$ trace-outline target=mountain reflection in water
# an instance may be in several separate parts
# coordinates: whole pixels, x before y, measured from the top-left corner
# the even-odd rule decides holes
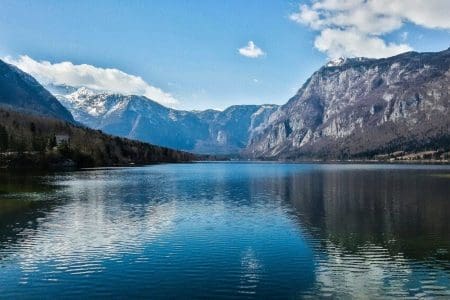
[[[450,296],[449,178],[450,168],[443,166],[345,165],[209,163],[162,165],[138,168],[110,169],[28,176],[1,174],[0,200],[0,293],[6,297],[62,296],[67,297],[150,296],[154,298],[254,298],[318,296],[383,298],[390,297],[405,297]],[[20,179],[25,190],[15,189],[8,180],[15,182]]]

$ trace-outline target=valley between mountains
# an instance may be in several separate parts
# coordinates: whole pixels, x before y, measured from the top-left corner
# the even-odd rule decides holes
[[[435,53],[409,52],[385,59],[343,58],[331,61],[314,73],[285,105],[236,105],[223,110],[186,111],[169,108],[143,96],[115,94],[107,91],[92,90],[82,86],[48,85],[43,88],[30,76],[22,72],[19,81],[9,74],[19,71],[15,67],[2,63],[2,91],[0,102],[9,108],[40,114],[100,130],[108,134],[198,154],[229,155],[243,158],[285,160],[322,159],[416,159],[431,158],[439,160],[448,160],[450,145],[450,49]]]

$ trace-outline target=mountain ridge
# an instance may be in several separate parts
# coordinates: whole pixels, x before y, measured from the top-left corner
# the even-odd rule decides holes
[[[57,108],[65,107],[67,112],[73,114],[75,120],[89,127],[111,134],[182,150],[205,154],[242,154],[247,157],[268,159],[329,158],[334,159],[375,155],[383,152],[410,149],[421,149],[428,147],[447,147],[449,138],[450,48],[440,52],[407,52],[391,57],[379,59],[361,58],[339,58],[326,63],[309,77],[295,95],[283,105],[236,105],[223,110],[186,111],[169,108],[143,96],[127,95],[92,90],[82,87],[49,85],[48,89],[55,95],[62,105],[29,75],[18,74],[22,81],[29,81]],[[11,65],[12,75],[21,71]],[[53,117],[55,112],[51,111],[46,113]]]
[[[425,147],[434,141],[444,140],[444,146],[448,146],[446,141],[450,131],[449,105],[450,93],[450,49],[439,52],[408,52],[392,57],[380,59],[348,59],[344,62],[336,65],[325,65],[311,75],[292,98],[271,116],[267,126],[251,139],[244,153],[254,158],[273,158],[296,159],[304,157],[339,158],[361,156],[394,149]]]
[[[77,121],[92,128],[99,129],[108,133],[182,150],[205,154],[236,154],[246,147],[249,139],[255,129],[266,120],[260,116],[265,116],[277,109],[278,105],[233,105],[222,111],[214,110],[194,111],[178,110],[166,107],[154,101],[143,96],[117,94],[94,91],[81,86],[74,92],[57,95],[58,100],[72,113]],[[73,90],[64,86],[64,90]]]
[[[0,105],[7,108],[12,108],[16,110],[20,110],[24,112],[38,114],[58,118],[72,123],[76,123],[70,112],[48,91],[30,75],[22,71],[14,65],[11,65],[0,60]]]

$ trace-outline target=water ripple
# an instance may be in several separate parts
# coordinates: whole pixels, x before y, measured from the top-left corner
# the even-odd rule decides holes
[[[255,299],[268,298],[450,298],[450,271],[448,225],[449,186],[445,179],[430,175],[450,171],[446,169],[364,167],[359,166],[252,164],[190,164],[184,165],[165,165],[141,168],[86,171],[46,176],[43,180],[55,190],[14,198],[17,211],[0,215],[0,297],[13,298],[39,298],[44,295],[65,298],[98,297],[207,298]]]

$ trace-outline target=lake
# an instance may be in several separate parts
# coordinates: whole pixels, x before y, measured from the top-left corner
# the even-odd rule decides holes
[[[122,297],[234,299],[333,297],[343,298],[450,297],[450,166],[244,163],[195,163],[157,165],[145,167],[102,169],[48,174],[0,173],[0,298],[96,298]]]

